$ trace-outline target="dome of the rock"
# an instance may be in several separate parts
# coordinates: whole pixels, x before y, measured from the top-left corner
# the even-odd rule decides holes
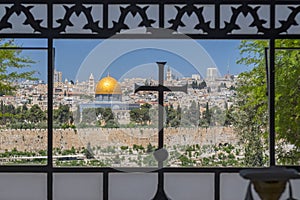
[[[95,95],[96,101],[121,101],[122,99],[122,93],[120,84],[117,81],[117,80],[112,77],[108,75],[108,76],[101,79],[97,84],[95,90]]]
[[[101,79],[97,84],[95,89],[95,93],[96,95],[111,94],[122,94],[121,88],[119,84],[115,78],[108,76]]]

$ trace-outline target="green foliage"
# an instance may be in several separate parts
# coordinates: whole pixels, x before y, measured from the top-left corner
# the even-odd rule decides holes
[[[226,115],[226,110],[225,112],[220,108],[217,106],[213,106],[210,110],[211,115],[210,120],[210,125],[213,126],[223,126],[224,124],[225,119]]]
[[[143,151],[146,149],[141,145],[133,144],[133,150],[140,151],[138,150]]]
[[[101,120],[105,123],[103,127],[108,128],[118,128],[119,126],[118,122],[117,122],[111,109],[112,108],[97,108],[96,111],[96,115],[99,116],[100,116],[100,122]],[[102,124],[101,122],[100,124]]]
[[[300,95],[299,91],[300,85],[300,71],[299,67],[300,63],[300,50],[281,50],[276,52],[276,62],[275,85],[275,90],[276,94],[275,99],[276,112],[275,115],[276,135],[277,139],[281,139],[293,145],[298,148],[300,147],[300,125]],[[276,44],[277,47],[300,47],[300,40],[279,40]]]
[[[95,111],[95,109],[89,108],[85,108],[84,110],[83,108],[81,115],[82,115],[81,117],[81,121],[78,120],[78,122],[80,122],[82,124],[91,124],[96,122],[97,118]]]
[[[40,107],[36,104],[32,106],[29,110],[26,115],[27,116],[26,118],[29,122],[36,123],[46,120],[46,113],[42,111]]]
[[[29,110],[25,104],[16,108],[12,105],[8,104],[9,105],[4,105],[2,100],[0,103],[0,124],[13,129],[26,129],[43,128],[47,128],[47,112],[41,110],[39,106],[37,104],[33,105]]]
[[[47,151],[45,150],[41,150],[36,153],[37,152],[21,151],[17,150],[17,148],[13,148],[13,149],[9,151],[7,150],[4,151],[6,152],[0,153],[0,158],[10,158],[10,161],[3,163],[4,164],[9,165],[14,164],[12,165],[21,164],[38,164],[40,165],[48,163],[46,158],[31,158],[29,157],[41,156],[45,156],[47,155]],[[25,157],[27,158],[24,158]]]
[[[47,154],[47,151],[45,150],[40,150],[38,151],[39,155],[44,156],[48,155]]]
[[[199,120],[199,126],[203,127],[207,127],[211,125],[211,118],[212,118],[209,106],[209,104],[210,103],[206,102],[205,110],[203,114],[202,113],[202,117]]]
[[[225,113],[225,115],[224,126],[228,126],[232,125],[234,119],[233,118],[233,114],[232,114],[234,110],[233,109],[231,106],[230,108],[226,108]]]
[[[128,146],[121,146],[120,149],[124,151],[128,149]]]
[[[66,149],[61,151],[60,149],[60,154],[63,155],[75,155],[76,153],[76,151],[74,147],[73,148],[73,145],[71,149]]]
[[[267,142],[265,139],[268,134],[268,129],[267,125],[268,116],[267,107],[268,103],[266,93],[267,89],[266,82],[266,75],[264,55],[264,49],[268,45],[266,41],[241,41],[240,50],[242,57],[237,63],[253,67],[253,69],[249,71],[240,74],[238,78],[236,89],[236,94],[234,109],[235,107],[233,114],[232,112],[233,124],[240,136],[241,141],[245,148],[245,166],[262,166],[267,164],[263,162],[264,158],[263,152],[267,149]]]
[[[198,84],[198,82],[197,81],[193,81],[191,85],[192,88],[195,89],[205,89],[207,86],[206,82],[203,80],[202,82]]]
[[[88,148],[86,148],[84,153],[87,159],[94,159],[94,153],[91,147],[90,141],[89,143],[88,141],[87,147]]]
[[[171,106],[167,106],[165,107],[166,113],[166,126],[169,127],[179,127],[181,122],[181,109],[179,105],[178,106],[176,110],[173,107],[173,105],[169,105]]]
[[[80,153],[87,157],[83,159],[81,158],[71,157],[57,158],[56,163],[57,166],[99,166],[108,167],[112,165],[118,165],[123,166],[124,163],[128,164],[128,162],[140,166],[158,166],[153,154],[155,147],[148,143],[146,150],[142,145],[133,145],[134,153],[130,147],[124,146],[120,148],[112,146],[108,146],[104,148],[96,147],[91,148],[89,142],[86,148],[76,149],[73,147],[70,149],[66,149],[54,148],[52,153],[56,156],[65,155],[76,155]],[[206,145],[201,146],[196,144],[197,145],[181,145],[173,146],[173,150],[169,152],[170,154],[166,164],[171,166],[173,162],[178,166],[198,167],[203,166],[205,167],[210,166],[218,167],[219,166],[244,166],[243,160],[239,158],[240,155],[238,150],[241,149],[235,147],[230,144]],[[16,164],[33,163],[44,164],[47,159],[33,158],[25,159],[17,158],[24,156],[28,157],[39,156],[47,156],[47,150],[40,150],[36,152],[18,151],[16,147],[10,151],[6,150],[5,152],[0,153],[0,157],[5,158],[16,158],[11,163]],[[100,160],[94,159],[102,153],[107,154]]]
[[[15,50],[0,49],[0,96],[6,94],[10,94],[17,89],[18,85],[16,82],[22,80],[35,80],[37,79],[33,77],[35,73],[35,71],[31,71],[27,70],[26,72],[26,68],[29,68],[34,62],[34,61],[27,57],[22,56],[21,54],[22,50],[13,49]],[[18,47],[18,46],[13,39],[8,40],[0,39],[0,47],[3,48],[14,47]]]
[[[266,41],[241,41],[240,50],[242,58],[237,62],[254,68],[250,71],[242,73],[239,77],[236,89],[237,97],[235,113],[233,113],[234,119],[234,125],[240,133],[242,141],[245,145],[246,160],[246,164],[259,166],[263,165],[266,159],[263,154],[267,150],[268,126],[268,109],[265,61],[264,49],[269,46]],[[280,147],[284,144],[293,145],[295,150],[300,147],[300,142],[299,138],[300,132],[300,92],[299,94],[300,83],[299,79],[300,73],[300,54],[299,50],[276,50],[275,65],[275,106],[276,110],[275,115],[275,127],[278,150],[278,162],[283,162],[285,156],[299,158],[288,159],[291,164],[299,163],[300,156],[292,150],[290,152]],[[276,40],[275,47],[300,47],[300,40]]]
[[[106,128],[119,128],[119,124],[114,120],[112,119],[108,121],[107,121],[103,127]]]
[[[66,124],[71,124],[71,123],[73,120],[73,115],[71,111],[70,112],[70,107],[67,105],[60,104],[58,109],[54,110],[53,113],[53,118],[54,124],[55,124],[62,128],[67,128]]]
[[[146,103],[142,105],[141,104],[141,108],[136,108],[131,110],[129,114],[130,114],[130,121],[141,125],[146,125],[151,122],[150,111],[151,105],[147,103]]]
[[[182,166],[193,166],[195,162],[195,161],[191,159],[184,155],[181,155],[179,158],[180,161]]]
[[[153,146],[150,142],[147,146],[146,151],[147,153],[151,153],[155,151],[155,146]]]
[[[203,80],[199,85],[199,89],[203,89],[207,87],[207,85],[205,81]]]
[[[97,125],[106,128],[119,128],[119,125],[116,119],[115,118],[114,113],[113,113],[111,108],[84,108],[82,112],[82,120],[78,126],[81,127],[88,127],[92,125]]]

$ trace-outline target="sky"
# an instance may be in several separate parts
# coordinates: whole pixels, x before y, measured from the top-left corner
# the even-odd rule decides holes
[[[68,80],[79,81],[87,80],[92,72],[96,81],[109,74],[119,80],[126,78],[137,77],[157,79],[157,61],[167,61],[166,68],[170,67],[173,73],[178,77],[189,77],[193,74],[199,74],[203,77],[206,77],[206,68],[217,67],[221,76],[227,73],[236,74],[249,69],[244,66],[236,64],[237,59],[240,58],[238,46],[239,46],[240,40],[157,40],[134,40],[116,39],[104,40],[60,39],[54,41],[55,54],[54,63],[56,70],[63,72],[63,79],[67,78]],[[47,50],[24,50],[22,54],[27,56],[38,62],[32,67],[39,72],[37,76],[41,79],[46,81],[47,77]],[[41,39],[19,39],[15,41],[24,47],[47,47],[47,40]]]

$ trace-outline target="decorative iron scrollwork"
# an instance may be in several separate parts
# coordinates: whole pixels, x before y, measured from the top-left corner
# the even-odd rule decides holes
[[[291,12],[287,19],[285,20],[279,20],[279,21],[281,25],[282,26],[276,29],[276,33],[278,34],[286,32],[287,33],[289,29],[293,26],[295,26],[299,25],[296,20],[296,16],[300,13],[300,6],[296,7],[288,6],[288,7],[291,11]]]
[[[73,24],[70,20],[71,17],[74,13],[77,17],[82,13],[83,13],[87,20],[87,25],[86,23],[83,27],[83,29],[88,29],[92,31],[93,32],[99,33],[104,30],[102,29],[104,28],[99,27],[99,20],[95,21],[94,20],[91,11],[92,13],[92,8],[91,6],[87,7],[79,3],[78,3],[71,7],[64,5],[63,6],[65,10],[65,14],[64,17],[56,20],[56,22],[60,24],[59,26],[53,29],[56,33],[59,33],[66,32],[66,28],[69,26],[71,27],[74,25]]]
[[[225,22],[225,27],[220,29],[220,34],[228,34],[235,30],[239,30],[241,28],[240,27],[236,22],[240,14],[243,14],[245,18],[249,13],[252,16],[253,20],[253,21],[250,25],[250,27],[256,27],[257,29],[257,33],[267,33],[271,30],[269,28],[265,28],[264,25],[268,22],[265,20],[260,18],[258,14],[258,10],[262,7],[258,6],[254,7],[255,8],[248,6],[250,5],[243,5],[237,8],[233,7],[231,7],[232,14],[231,18],[229,22]]]
[[[177,10],[177,14],[175,18],[176,19],[170,19],[168,22],[173,25],[167,28],[177,31],[179,27],[184,27],[185,25],[183,21],[181,20],[184,14],[186,14],[190,17],[194,12],[197,17],[199,23],[194,27],[194,29],[201,30],[205,33],[210,33],[214,30],[211,28],[210,27],[211,21],[207,21],[206,23],[203,14],[203,9],[205,8],[201,7],[197,8],[196,6],[189,4],[181,8],[179,6],[175,6],[176,10]]]
[[[300,5],[296,8],[292,7],[287,7],[292,11],[290,14],[287,20],[280,20],[281,26],[278,28],[271,29],[264,26],[267,22],[266,20],[260,18],[258,11],[261,7],[259,6],[252,7],[248,5],[243,5],[236,8],[231,6],[232,14],[231,18],[229,22],[225,22],[225,27],[219,30],[221,35],[225,35],[231,33],[235,30],[239,30],[241,28],[240,27],[236,22],[239,15],[243,14],[245,18],[249,13],[252,16],[253,20],[251,24],[250,23],[250,27],[256,27],[257,29],[257,34],[262,33],[265,35],[272,35],[270,34],[277,35],[287,31],[290,27],[294,25],[298,25],[298,24],[295,19],[297,15],[300,11]]]
[[[87,7],[81,4],[75,4],[74,6],[70,7],[63,5],[64,9],[65,9],[65,13],[64,17],[57,20],[55,21],[61,25],[55,29],[54,27],[54,31],[58,33],[66,32],[66,28],[69,26],[72,28],[73,24],[70,20],[71,16],[75,13],[77,17],[82,13],[83,13],[87,20],[87,22],[83,27],[83,29],[90,30],[94,33],[98,33],[100,34],[104,32],[102,31],[105,31],[112,35],[122,30],[126,30],[130,28],[129,27],[125,22],[126,17],[130,12],[135,17],[138,13],[142,19],[142,20],[138,26],[141,27],[152,27],[152,25],[156,21],[152,19],[149,19],[146,12],[149,7],[150,6],[141,7],[132,4],[132,5],[125,7],[120,6],[120,11],[121,13],[117,21],[112,21],[113,25],[111,28],[103,29],[105,28],[99,26],[99,20],[95,21],[94,20],[92,14],[92,7]]]
[[[22,23],[25,25],[29,25],[33,28],[34,32],[38,32],[43,33],[46,31],[47,31],[47,27],[40,26],[43,21],[42,19],[35,19],[35,18],[31,12],[31,9],[35,7],[33,6],[25,6],[17,2],[11,7],[5,7],[5,14],[0,21],[0,30],[9,28],[12,29],[13,27],[12,23],[9,22],[10,17],[11,17],[15,12],[18,17],[22,12],[26,17],[25,21]]]
[[[128,6],[126,7],[120,7],[121,14],[118,20],[119,21],[113,21],[113,27],[109,29],[111,31],[117,33],[115,32],[120,32],[123,28],[124,30],[129,29],[129,28],[127,24],[125,24],[125,20],[128,14],[131,13],[135,18],[136,14],[139,14],[142,19],[142,20],[138,26],[139,27],[152,27],[152,23],[153,25],[156,21],[153,19],[149,19],[146,12],[149,7],[149,6],[142,7],[132,4]]]
[[[176,1],[169,4],[163,4],[155,2],[143,3],[127,3],[122,0],[122,4],[102,2],[94,2],[90,4],[86,4],[82,1],[74,0],[61,1],[60,3],[48,3],[28,4],[19,0],[12,3],[0,3],[0,10],[5,12],[0,14],[0,34],[5,34],[7,38],[9,33],[14,34],[14,20],[15,15],[21,19],[24,27],[32,27],[30,29],[26,28],[22,33],[58,37],[61,35],[76,34],[88,35],[89,34],[102,38],[108,38],[119,32],[133,28],[128,23],[127,17],[130,13],[134,18],[137,14],[141,19],[135,27],[137,28],[142,27],[148,28],[149,32],[154,34],[158,26],[175,31],[179,31],[184,28],[184,32],[198,38],[203,35],[206,37],[221,38],[228,38],[234,35],[252,35],[259,38],[272,36],[276,38],[283,34],[295,35],[299,35],[300,24],[299,20],[300,6],[300,2],[290,3],[288,5],[280,4],[275,2],[275,8],[282,7],[291,12],[285,13],[284,17],[277,15],[278,10],[266,3],[251,1],[251,3],[242,3],[238,0],[230,3],[206,4],[189,3],[185,4],[180,1],[176,5]],[[82,26],[72,32],[67,28],[75,27],[73,19],[74,15],[78,17],[82,14],[85,19]],[[112,17],[112,20],[109,19],[109,9],[110,5],[119,6],[117,14]],[[165,16],[168,11],[167,7],[172,7],[172,16],[166,20],[166,26],[160,16]],[[55,15],[54,6],[59,6],[64,15],[60,16]],[[224,6],[227,10],[225,19],[221,19]],[[241,16],[248,19],[246,26],[241,20]],[[46,12],[51,11],[54,13],[49,13],[39,10],[40,7],[45,8]],[[104,7],[103,15],[96,17]],[[186,19],[185,15],[191,18],[192,13],[194,15],[193,19]],[[271,20],[271,11],[275,15]],[[47,16],[52,16],[52,19],[47,19]],[[271,25],[276,23],[276,28]],[[193,23],[192,27],[186,26]],[[251,33],[246,31],[251,29]],[[42,12],[44,16],[40,17]],[[111,26],[107,27],[110,22]],[[49,9],[50,5],[53,8]]]

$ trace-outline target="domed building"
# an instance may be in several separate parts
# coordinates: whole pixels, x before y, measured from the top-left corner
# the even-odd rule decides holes
[[[122,102],[122,92],[121,87],[117,80],[108,74],[107,76],[98,81],[99,82],[95,84],[95,101],[84,103],[80,103],[79,106],[80,115],[82,118],[82,113],[84,109],[91,108],[111,108],[115,115],[115,116],[120,124],[125,124],[129,123],[129,117],[130,119],[129,111],[135,108],[140,108],[140,105],[135,103]]]
[[[95,95],[96,101],[122,101],[122,93],[120,84],[117,81],[117,80],[112,77],[108,75],[109,76],[105,77],[98,82],[95,89]]]

